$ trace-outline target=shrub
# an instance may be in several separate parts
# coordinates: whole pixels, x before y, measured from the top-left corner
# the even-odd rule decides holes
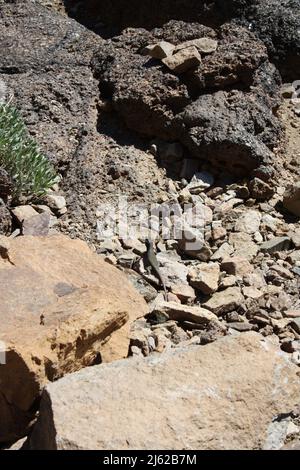
[[[4,168],[11,178],[13,183],[13,195],[15,199],[21,196],[39,196],[45,193],[57,180],[55,172],[47,158],[41,153],[35,141],[29,136],[23,120],[17,110],[8,104],[0,103],[0,166]]]

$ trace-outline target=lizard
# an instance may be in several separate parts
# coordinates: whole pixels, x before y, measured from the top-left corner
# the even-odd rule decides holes
[[[167,291],[165,283],[161,275],[159,268],[159,264],[154,251],[153,244],[150,240],[146,239],[145,242],[147,250],[146,254],[147,256],[148,261],[153,270],[155,274],[158,278],[162,286],[163,287],[165,300],[167,300]]]

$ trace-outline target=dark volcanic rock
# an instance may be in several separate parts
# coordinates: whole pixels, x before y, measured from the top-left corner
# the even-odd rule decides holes
[[[125,0],[84,0],[86,1],[65,0],[66,8],[70,15],[101,34],[111,36],[118,33],[123,29],[129,26],[151,29],[162,25],[172,19],[193,22],[197,21],[208,26],[215,27],[232,20],[243,24],[261,38],[266,45],[271,57],[285,77],[292,79],[298,79],[300,64],[300,38],[299,34],[300,18],[299,0],[175,0],[159,0],[159,8],[157,8],[157,0],[133,0],[129,2]]]
[[[288,79],[293,80],[299,79],[300,61],[300,37],[299,33],[300,23],[300,7],[299,0],[249,0],[245,2],[246,9],[233,12],[238,14],[241,18],[246,18],[248,24],[252,31],[260,37],[266,45],[272,59],[278,67],[282,74]]]
[[[8,93],[13,95],[13,105],[20,109],[30,132],[35,136],[43,150],[55,162],[62,167],[74,157],[80,144],[82,130],[93,127],[96,133],[96,101],[98,92],[97,83],[93,78],[89,65],[91,55],[102,40],[72,20],[44,7],[27,1],[0,5],[0,32],[1,55],[0,60],[0,77],[8,88]]]
[[[126,29],[122,35],[106,42],[97,53],[93,61],[96,76],[99,80],[101,93],[107,98],[111,98],[114,108],[124,120],[129,128],[150,136],[170,140],[180,140],[188,149],[193,156],[216,163],[220,169],[226,168],[238,175],[244,175],[261,165],[268,165],[272,163],[272,150],[280,136],[280,124],[272,112],[278,103],[278,92],[280,80],[275,69],[269,62],[265,46],[248,31],[238,26],[226,25],[216,31],[203,26],[173,21],[163,27],[152,31]],[[198,68],[179,75],[173,74],[159,61],[140,54],[141,50],[148,44],[164,38],[175,45],[187,40],[203,37],[204,34],[218,38],[218,51],[202,56],[202,62]]]

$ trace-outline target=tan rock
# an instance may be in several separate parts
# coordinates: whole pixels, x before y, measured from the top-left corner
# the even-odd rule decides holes
[[[170,320],[183,321],[187,321],[199,324],[206,325],[211,322],[219,323],[217,316],[213,313],[203,308],[195,306],[191,306],[179,304],[175,302],[161,302],[155,306],[153,312],[161,314],[165,316]]]
[[[229,236],[229,243],[234,247],[235,251],[234,255],[242,257],[250,260],[257,255],[259,249],[257,244],[252,240],[252,236],[250,234],[242,232],[232,232]]]
[[[253,271],[253,267],[249,262],[247,259],[239,257],[233,257],[231,258],[225,258],[221,264],[221,269],[229,274],[237,276],[242,276],[252,272]]]
[[[257,232],[259,230],[261,219],[261,215],[257,210],[253,210],[251,209],[241,214],[241,215],[237,221],[235,226],[235,230],[238,232],[244,232],[250,234]]]
[[[218,263],[210,263],[206,264],[202,263],[197,265],[190,268],[188,275],[190,283],[193,287],[201,291],[204,295],[209,295],[215,292],[218,288],[220,272],[220,268]]]
[[[212,297],[202,305],[205,308],[220,316],[228,312],[232,311],[236,309],[243,303],[244,299],[243,295],[238,287],[230,287],[222,291],[214,293]]]
[[[229,256],[234,252],[234,248],[229,243],[225,242],[215,251],[211,257],[211,260],[215,261],[217,260],[221,260]]]
[[[188,450],[262,449],[269,438],[271,424],[278,417],[290,412],[299,401],[300,389],[299,369],[288,360],[288,356],[269,340],[253,332],[224,338],[205,346],[196,346],[170,351],[147,358],[134,358],[113,364],[90,367],[65,377],[47,386],[43,394],[39,417],[30,439],[30,448],[34,450],[43,449],[113,449],[126,450],[137,449]]]
[[[167,57],[172,54],[175,48],[176,47],[172,44],[166,41],[160,41],[160,42],[146,46],[146,47],[143,52],[148,55],[156,59],[163,59]]]
[[[196,296],[194,289],[190,286],[185,284],[176,284],[171,287],[171,292],[177,296],[182,302],[186,302],[190,300],[192,301],[195,300]]]
[[[208,54],[212,53],[216,51],[218,46],[218,41],[208,37],[202,37],[204,38],[200,38],[187,41],[176,46],[175,51],[175,53],[180,50],[193,46],[197,48],[199,52],[204,54]]]
[[[196,47],[195,46],[191,46],[183,49],[174,54],[167,57],[161,61],[172,71],[179,74],[183,73],[190,69],[198,66],[201,62],[201,57]]]
[[[38,213],[32,206],[28,205],[24,205],[22,206],[18,206],[13,209],[12,208],[12,212],[15,217],[19,223],[23,223],[24,221],[29,219],[33,217],[38,215]]]
[[[263,291],[251,286],[247,286],[249,287],[243,287],[242,291],[243,295],[247,298],[257,299],[261,298],[264,294],[264,292]]]
[[[100,361],[103,343],[112,338],[115,344],[111,358],[120,358],[127,354],[120,341],[127,342],[127,351],[129,344],[129,326],[132,321],[148,312],[146,304],[122,273],[92,252],[84,242],[71,240],[63,235],[48,237],[20,237],[10,240],[10,262],[0,258],[0,296],[1,340],[6,346],[6,364],[0,366],[0,441],[8,441],[22,435],[30,417],[29,410],[46,382]]]

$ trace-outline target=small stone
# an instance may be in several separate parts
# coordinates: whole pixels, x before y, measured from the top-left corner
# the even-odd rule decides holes
[[[242,288],[242,292],[246,299],[247,298],[258,299],[262,297],[263,296],[263,292],[254,287],[248,286],[250,287],[244,287]]]
[[[171,288],[171,292],[177,296],[183,303],[185,303],[189,301],[194,301],[196,297],[194,289],[190,286],[185,284],[178,284],[176,285],[172,285]]]
[[[215,314],[203,308],[194,306],[190,306],[179,304],[175,302],[162,302],[154,307],[153,313],[159,314],[167,317],[171,320],[182,321],[188,321],[202,325],[206,325],[211,322],[219,323],[219,322]]]
[[[265,214],[262,218],[261,225],[263,226],[261,230],[262,230],[264,233],[265,229],[275,232],[278,224],[279,220],[275,218],[269,214]]]
[[[191,268],[188,273],[189,282],[194,288],[201,291],[204,295],[209,295],[217,291],[218,287],[220,271],[220,266],[216,263],[211,263],[207,264],[199,264]]]
[[[179,194],[178,199],[181,204],[187,204],[191,202],[192,198],[192,196],[189,190],[186,187],[182,189]]]
[[[200,52],[204,54],[208,54],[212,53],[216,51],[218,46],[218,41],[215,40],[208,37],[204,37],[202,38],[190,40],[180,44],[176,47],[175,51],[181,50],[191,46],[195,46],[199,51]]]
[[[231,258],[225,258],[221,264],[221,269],[229,274],[237,276],[242,276],[252,272],[253,271],[253,267],[249,262],[247,259],[239,257],[235,257]]]
[[[206,308],[214,313],[219,316],[223,314],[237,309],[243,303],[244,299],[240,289],[237,287],[231,287],[219,292],[214,293],[212,297],[208,301],[203,304],[203,307]]]
[[[23,235],[40,236],[47,236],[49,233],[51,215],[48,213],[44,212],[36,215],[32,217],[25,219],[23,223]]]
[[[256,231],[253,235],[253,238],[255,242],[260,244],[261,243],[263,242],[263,237],[259,231],[257,233]]]
[[[234,249],[229,243],[225,242],[226,243],[223,243],[211,257],[211,260],[214,261],[221,260],[231,255],[234,251]]]
[[[63,196],[52,193],[48,193],[45,197],[46,203],[52,210],[57,211],[61,211],[66,209],[66,201],[64,197]]]
[[[250,181],[249,186],[250,193],[253,198],[260,201],[263,201],[272,197],[274,193],[274,189],[267,183],[263,181],[258,178],[255,178]]]
[[[183,73],[192,68],[196,68],[201,62],[201,57],[196,47],[195,46],[191,46],[183,49],[174,54],[167,57],[161,61],[172,71],[179,74]]]
[[[143,50],[143,53],[152,57],[152,58],[159,59],[163,59],[171,55],[172,55],[173,51],[174,51],[175,47],[174,45],[166,41],[161,41],[155,44],[146,46]]]
[[[232,232],[229,236],[229,243],[234,247],[235,251],[234,255],[240,257],[246,258],[246,259],[250,260],[256,256],[258,252],[258,247],[256,243],[252,241],[252,237],[250,234],[242,232]]]
[[[257,326],[249,323],[247,322],[231,322],[230,324],[230,328],[232,328],[237,331],[242,332],[257,330]]]
[[[126,268],[131,268],[137,258],[135,254],[133,253],[130,253],[126,254],[122,254],[122,255],[118,257],[118,264]]]
[[[13,209],[12,208],[12,212],[15,217],[20,224],[21,224],[26,220],[38,215],[38,212],[28,205],[24,205],[22,206],[18,206]]]
[[[257,232],[259,230],[261,219],[261,215],[258,211],[254,210],[247,210],[249,211],[243,213],[239,218],[236,223],[235,227],[235,231],[240,232],[244,232],[250,234]]]
[[[286,310],[288,311],[284,312],[284,316],[290,318],[300,318],[300,310]]]
[[[236,282],[237,282],[237,278],[235,276],[231,275],[229,275],[222,279],[222,280],[220,284],[220,289],[226,289],[224,288],[235,286]]]
[[[225,228],[220,226],[216,226],[218,227],[213,227],[212,232],[212,237],[214,241],[216,241],[220,239],[225,238],[227,232]]]
[[[197,194],[210,187],[214,184],[214,179],[213,175],[208,172],[204,171],[203,172],[195,173],[187,187],[191,194]]]
[[[271,270],[276,272],[279,276],[285,279],[293,279],[294,277],[292,273],[287,269],[282,266],[278,265],[273,265],[271,268]]]
[[[146,247],[144,243],[140,242],[140,240],[136,239],[123,239],[122,241],[123,245],[126,249],[130,249],[135,253],[139,255],[143,255],[146,251]]]
[[[291,247],[290,246],[291,241],[289,237],[275,237],[270,240],[266,241],[260,245],[260,251],[268,253],[274,253],[274,252],[287,250]]]
[[[299,217],[300,215],[300,180],[296,183],[288,188],[284,194],[283,199],[283,206],[290,212],[295,215]]]

